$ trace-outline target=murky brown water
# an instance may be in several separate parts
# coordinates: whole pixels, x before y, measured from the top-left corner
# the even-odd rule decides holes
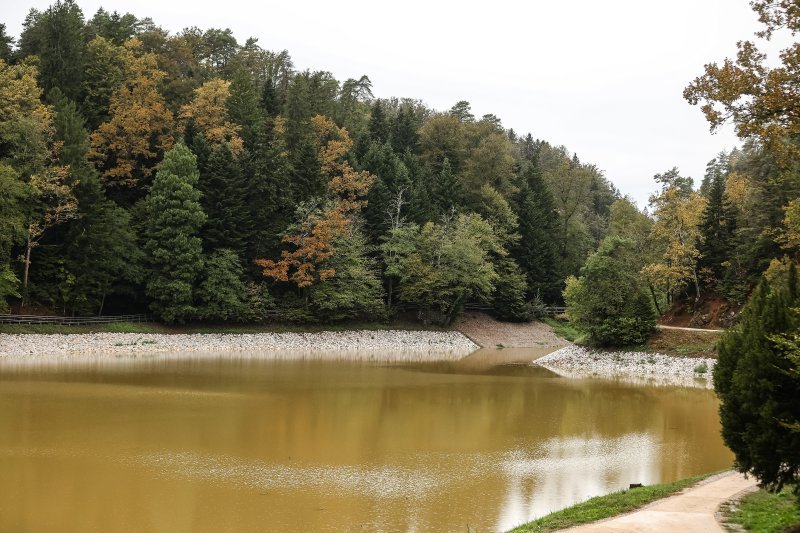
[[[568,380],[536,367],[502,364],[503,359],[530,359],[529,351],[473,356],[464,362],[405,365],[360,364],[343,362],[206,359],[112,361],[31,368],[0,367],[0,531],[114,532],[119,531],[185,532],[252,531],[456,531],[497,531],[591,496],[626,487],[630,482],[656,483],[728,467],[732,457],[720,442],[714,395],[709,390],[634,386],[599,380]]]

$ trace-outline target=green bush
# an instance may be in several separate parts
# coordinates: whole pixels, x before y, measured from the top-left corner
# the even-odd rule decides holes
[[[588,258],[578,278],[570,277],[563,295],[569,310],[569,319],[571,324],[588,335],[591,343],[601,346],[627,346],[641,344],[654,332],[656,317],[649,298],[641,285],[636,264],[636,252],[631,241],[617,237],[608,237],[602,241],[597,251]]]

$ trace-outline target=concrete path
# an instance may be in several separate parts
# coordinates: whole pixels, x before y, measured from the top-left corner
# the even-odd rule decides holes
[[[743,475],[735,472],[730,472],[715,477],[680,493],[654,502],[637,511],[598,522],[569,529],[566,531],[619,533],[628,532],[655,532],[686,533],[725,532],[715,519],[715,512],[721,504],[741,492],[755,487],[756,483],[754,478],[745,479]]]

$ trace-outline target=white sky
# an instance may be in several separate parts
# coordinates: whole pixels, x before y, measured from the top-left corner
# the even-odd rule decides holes
[[[644,206],[655,187],[651,176],[675,166],[699,183],[708,160],[739,143],[730,127],[712,136],[700,110],[683,101],[682,89],[703,71],[703,64],[735,55],[735,42],[750,38],[759,25],[746,0],[674,0],[666,2],[631,0],[438,1],[409,0],[391,3],[369,0],[255,2],[243,0],[194,1],[164,0],[78,0],[88,20],[101,4],[104,8],[146,17],[174,33],[187,26],[231,28],[241,44],[249,36],[258,37],[260,46],[273,50],[288,49],[297,69],[330,70],[339,80],[368,74],[376,97],[417,97],[435,109],[446,110],[459,100],[468,100],[476,117],[490,112],[501,118],[504,126],[568,148],[586,162],[595,163],[618,188]],[[46,9],[50,0],[0,0],[0,20],[15,37],[29,8]]]

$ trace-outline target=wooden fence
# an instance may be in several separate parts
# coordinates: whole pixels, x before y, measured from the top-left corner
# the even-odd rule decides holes
[[[87,325],[104,324],[124,322],[149,322],[153,321],[152,317],[144,314],[106,316],[86,317],[74,317],[52,316],[30,315],[0,315],[0,324],[44,324],[67,325]]]

